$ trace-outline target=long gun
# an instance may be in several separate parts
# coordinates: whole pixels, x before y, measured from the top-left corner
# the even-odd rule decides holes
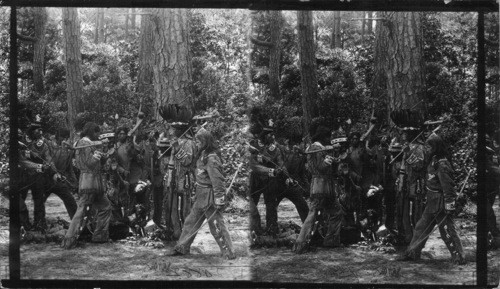
[[[423,134],[425,130],[423,130],[406,146],[408,146],[413,143]],[[440,120],[440,121],[429,122],[425,122],[424,124],[429,125],[435,124],[439,124],[444,122],[444,120]],[[400,155],[404,153],[404,148],[398,155],[391,160],[389,164],[392,164]],[[434,133],[438,131],[441,127],[441,125],[440,125],[431,132]]]
[[[174,144],[178,142],[178,140],[176,140],[157,158],[160,159],[161,159],[165,153],[169,151],[169,150],[173,148]],[[178,139],[182,138],[182,137],[195,126],[191,125],[188,129],[181,134]],[[206,122],[201,125],[201,129],[202,128],[209,122]]]

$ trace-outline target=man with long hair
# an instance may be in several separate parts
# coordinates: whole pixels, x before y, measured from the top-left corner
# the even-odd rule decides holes
[[[427,168],[426,184],[427,194],[427,204],[421,218],[416,224],[413,236],[405,254],[398,259],[404,261],[420,259],[421,251],[425,245],[426,241],[436,225],[438,225],[440,234],[452,256],[452,262],[460,264],[465,264],[465,257],[461,242],[457,234],[453,218],[456,197],[455,184],[452,177],[453,171],[449,157],[448,148],[441,137],[434,133],[428,137],[425,147],[429,162]]]
[[[210,230],[220,248],[223,257],[234,260],[235,256],[231,239],[223,218],[222,211],[226,204],[226,194],[224,186],[224,172],[221,161],[220,153],[217,148],[215,140],[212,134],[204,129],[201,129],[196,135],[196,143],[199,150],[196,169],[196,197],[190,213],[187,217],[180,237],[174,249],[174,255],[182,255],[189,254],[191,245],[194,240],[197,233],[203,224],[204,220],[207,218]]]
[[[164,189],[166,192],[164,200],[165,204],[164,208],[167,231],[172,234],[173,239],[177,240],[182,232],[182,228],[191,209],[193,187],[195,180],[194,171],[196,163],[196,147],[188,123],[178,122],[170,124],[173,129],[172,149],[167,168],[167,175]]]
[[[109,225],[112,212],[110,204],[105,194],[105,186],[102,169],[105,159],[102,152],[97,150],[97,146],[90,146],[98,144],[97,141],[100,130],[98,125],[92,122],[87,122],[81,134],[81,138],[76,144],[77,147],[84,147],[76,151],[75,155],[76,165],[80,172],[78,192],[80,196],[78,208],[71,222],[65,237],[62,243],[62,247],[66,249],[73,248],[76,244],[79,236],[91,216],[93,209],[97,210],[92,240],[93,242],[100,243],[109,241]]]
[[[323,246],[328,247],[341,247],[340,236],[341,225],[344,213],[338,200],[334,187],[333,177],[334,173],[332,165],[334,161],[332,156],[328,155],[326,151],[321,151],[330,141],[330,132],[325,126],[318,125],[312,138],[313,143],[307,148],[306,153],[309,152],[307,159],[307,165],[312,177],[310,192],[309,213],[302,227],[293,249],[297,253],[302,253],[306,251],[312,240],[316,231],[321,227],[327,228],[323,240]]]

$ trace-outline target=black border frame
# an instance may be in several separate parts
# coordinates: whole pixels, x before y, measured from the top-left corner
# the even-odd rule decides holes
[[[18,110],[17,84],[17,72],[18,68],[17,57],[17,7],[31,6],[66,7],[146,7],[169,8],[237,8],[255,10],[325,10],[356,11],[426,11],[449,12],[478,12],[477,43],[478,47],[477,66],[477,100],[478,112],[477,123],[478,127],[477,160],[478,191],[484,191],[486,178],[485,125],[485,59],[484,36],[484,13],[488,12],[499,13],[499,4],[494,0],[453,0],[446,5],[443,0],[162,0],[137,0],[131,1],[97,0],[0,0],[0,5],[11,6],[10,31],[9,79],[10,91],[9,96],[11,113]],[[10,179],[9,268],[10,278],[2,280],[2,286],[24,288],[37,286],[49,288],[64,287],[122,287],[137,288],[146,286],[151,287],[163,287],[167,284],[174,287],[279,287],[302,288],[311,285],[315,287],[332,287],[334,284],[314,283],[282,283],[243,281],[143,281],[139,280],[121,281],[99,280],[81,280],[77,282],[69,280],[20,280],[20,253],[19,198],[17,193],[18,168],[18,121],[16,117],[10,117],[9,165],[10,169]],[[487,287],[487,220],[486,215],[487,201],[486,194],[478,194],[477,207],[477,240],[476,265],[477,287]],[[436,285],[376,284],[364,284],[363,286],[388,288],[413,287],[423,288],[436,287]],[[359,284],[338,284],[344,287],[359,287]],[[438,286],[441,288],[472,287],[470,286]]]

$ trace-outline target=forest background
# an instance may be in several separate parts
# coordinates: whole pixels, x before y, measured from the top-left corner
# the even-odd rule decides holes
[[[140,105],[146,116],[146,124],[160,119],[156,110],[160,103],[178,103],[186,99],[198,114],[218,112],[220,116],[210,127],[220,141],[227,175],[231,176],[240,162],[246,163],[244,138],[248,137],[248,109],[257,105],[274,121],[277,138],[296,138],[307,134],[307,128],[315,118],[321,118],[333,128],[352,120],[352,130],[366,131],[373,110],[381,122],[389,123],[389,112],[396,108],[414,108],[424,111],[428,119],[449,118],[441,133],[452,147],[455,178],[460,185],[467,174],[472,173],[464,194],[474,202],[476,195],[475,165],[476,153],[476,125],[477,13],[387,12],[293,11],[197,10],[118,8],[20,8],[18,14],[19,52],[19,100],[42,119],[45,134],[53,134],[61,127],[79,129],[90,120],[109,128],[119,125],[133,126]],[[498,15],[491,13],[485,17],[486,51],[486,96],[488,133],[494,136],[499,127],[499,34]],[[9,8],[1,7],[0,16],[0,162],[8,164],[8,111]],[[234,190],[243,197],[247,189],[246,174],[240,174]],[[398,68],[397,61],[408,64]]]

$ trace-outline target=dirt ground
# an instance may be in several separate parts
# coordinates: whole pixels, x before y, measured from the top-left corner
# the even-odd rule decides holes
[[[377,251],[375,246],[359,244],[339,249],[330,249],[318,248],[314,251],[299,255],[294,254],[286,247],[272,248],[248,249],[250,244],[247,227],[248,220],[245,206],[240,213],[225,214],[237,256],[236,260],[226,260],[220,257],[218,247],[210,234],[206,223],[200,230],[193,244],[191,255],[180,257],[164,256],[166,249],[149,247],[136,242],[121,241],[105,244],[97,244],[87,243],[82,247],[67,251],[60,248],[58,243],[22,244],[21,249],[21,274],[23,279],[90,279],[113,280],[248,280],[270,282],[368,283],[409,284],[421,283],[428,284],[475,284],[475,261],[462,266],[454,265],[449,261],[449,254],[437,230],[431,235],[423,252],[423,259],[418,262],[396,262],[399,251]],[[0,213],[0,279],[8,278],[8,251],[8,218]],[[456,223],[465,249],[470,254],[474,255],[476,226],[474,221],[469,219],[458,219]],[[70,221],[61,202],[56,196],[51,196],[46,205],[48,221],[61,217]],[[297,212],[290,201],[284,200],[279,206],[279,221],[283,223],[294,222],[301,225]],[[489,264],[489,281],[491,285],[498,284],[500,267],[500,251],[488,252]],[[265,207],[260,203],[259,208],[264,221]],[[500,208],[497,202],[495,209],[500,223]],[[166,248],[173,247],[174,241],[163,244]],[[5,208],[9,205],[3,199],[0,208]],[[31,211],[32,205],[29,197],[28,202]]]
[[[394,260],[403,249],[388,251],[377,250],[378,246],[360,243],[343,248],[328,249],[324,248],[317,248],[313,251],[299,255],[292,253],[290,249],[285,247],[252,249],[252,264],[254,281],[270,282],[292,282],[296,283],[305,282],[335,283],[396,284],[411,284],[470,285],[475,284],[476,262],[470,262],[461,266],[450,263],[450,255],[436,228],[427,242],[422,254],[422,260],[418,262],[399,262]],[[475,256],[476,238],[476,225],[474,220],[466,219],[459,219],[455,221],[464,249],[468,255]],[[301,221],[292,203],[286,199],[279,205],[279,223],[287,223],[291,221],[301,226]],[[500,251],[488,252],[489,284],[494,285],[498,284],[499,278],[499,271]],[[500,210],[498,202],[495,206],[498,222],[500,222]],[[265,206],[260,204],[259,209],[261,216],[265,216]]]
[[[198,233],[191,248],[191,254],[186,256],[165,256],[166,248],[173,247],[176,242],[168,242],[164,243],[165,248],[159,248],[149,247],[138,242],[133,242],[122,240],[104,244],[86,243],[81,247],[70,250],[62,250],[59,243],[22,244],[21,249],[21,279],[81,279],[104,280],[251,280],[251,260],[248,249],[249,245],[247,212],[238,214],[225,214],[226,223],[229,229],[237,257],[235,260],[227,260],[221,257],[219,248],[209,231],[208,224],[205,223]],[[8,223],[6,218],[2,217],[0,221],[0,249],[1,279],[8,278],[8,263]],[[52,194],[46,204],[47,220],[56,219],[58,216],[70,221],[61,200]],[[27,203],[32,218],[32,208],[31,197]],[[2,208],[9,205],[2,204]]]

